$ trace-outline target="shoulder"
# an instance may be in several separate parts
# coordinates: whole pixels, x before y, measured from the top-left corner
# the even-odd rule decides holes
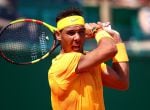
[[[60,76],[64,74],[70,74],[75,73],[75,70],[77,66],[79,61],[82,54],[83,53],[72,52],[70,53],[60,54],[53,59],[52,64],[49,70],[49,74],[53,74],[57,75],[59,74]]]

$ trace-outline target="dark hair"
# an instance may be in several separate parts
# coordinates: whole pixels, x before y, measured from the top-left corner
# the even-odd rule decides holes
[[[82,14],[81,10],[80,10],[77,8],[70,8],[65,10],[64,10],[57,15],[56,19],[56,23],[61,19],[69,16],[76,15],[82,16]]]

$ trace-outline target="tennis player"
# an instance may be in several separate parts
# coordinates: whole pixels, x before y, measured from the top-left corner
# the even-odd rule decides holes
[[[129,74],[128,59],[124,43],[122,42],[118,32],[111,30],[105,29],[100,22],[98,23],[91,23],[85,24],[85,21],[80,10],[76,9],[69,9],[62,12],[58,15],[56,19],[57,25],[57,31],[55,34],[57,39],[60,41],[61,47],[60,53],[53,59],[52,64],[49,70],[48,77],[49,83],[51,90],[51,98],[52,106],[53,110],[105,110],[104,100],[103,95],[103,86],[105,86],[116,89],[121,90],[128,90],[129,77],[128,79]],[[97,43],[97,47],[91,51],[87,52],[83,51],[83,46],[86,39],[90,39],[96,39]],[[112,59],[112,68],[104,63],[105,62]],[[88,29],[90,33],[86,34]]]

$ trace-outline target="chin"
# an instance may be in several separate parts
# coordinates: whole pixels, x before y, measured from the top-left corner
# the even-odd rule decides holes
[[[80,49],[74,49],[73,52],[77,52],[82,53],[84,51]]]

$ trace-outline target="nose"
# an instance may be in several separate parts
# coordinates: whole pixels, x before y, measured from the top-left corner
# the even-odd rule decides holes
[[[74,37],[74,40],[79,41],[80,39],[80,35],[77,31]]]

